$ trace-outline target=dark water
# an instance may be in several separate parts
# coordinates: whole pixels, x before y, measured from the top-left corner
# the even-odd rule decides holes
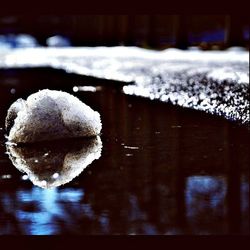
[[[131,96],[124,95],[121,91],[121,83],[117,83],[72,75],[47,69],[27,70],[12,70],[0,70],[0,127],[3,128],[7,109],[11,103],[20,97],[24,98],[39,89],[47,88],[65,90],[77,96],[94,109],[100,112],[103,124],[101,139],[102,143],[101,157],[93,162],[69,183],[50,189],[43,189],[33,184],[26,175],[15,168],[6,152],[3,129],[1,130],[0,165],[0,235],[25,234],[169,234],[249,234],[249,133],[248,129],[220,118],[214,117],[200,112],[178,108],[167,104]],[[48,146],[58,161],[73,147],[71,142],[61,142],[62,155],[59,148],[52,143]],[[94,85],[102,86],[98,92],[73,92],[73,86]],[[36,158],[36,152],[44,152],[40,145],[39,151],[34,148],[26,149],[25,154]]]

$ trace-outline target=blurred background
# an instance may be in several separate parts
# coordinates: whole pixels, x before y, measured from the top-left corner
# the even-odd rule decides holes
[[[233,46],[240,46],[249,49],[249,20],[248,16],[220,15],[58,15],[17,15],[13,16],[9,15],[0,15],[0,46],[23,47],[46,46],[58,47],[73,46],[116,46],[120,45],[131,46],[137,46],[145,48],[162,49],[172,47],[183,49],[194,46],[198,46],[203,49],[224,49]]]

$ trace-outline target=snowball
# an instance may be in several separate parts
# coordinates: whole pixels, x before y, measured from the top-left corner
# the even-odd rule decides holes
[[[26,101],[22,99],[19,99],[10,106],[5,123],[7,132],[9,133],[8,140],[15,143],[26,143],[64,138],[81,137],[91,137],[100,134],[102,126],[100,116],[100,114],[92,109],[77,98],[70,94],[65,92],[45,89],[29,96]]]

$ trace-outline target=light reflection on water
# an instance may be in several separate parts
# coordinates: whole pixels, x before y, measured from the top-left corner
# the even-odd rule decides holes
[[[208,176],[192,176],[187,178],[186,197],[186,202],[188,205],[188,210],[187,216],[192,217],[195,212],[194,210],[201,210],[207,207],[207,208],[212,209],[216,209],[216,207],[221,205],[220,203],[225,199],[226,191],[226,187],[224,178]],[[189,209],[193,204],[197,205],[193,209]],[[197,206],[200,202],[201,203],[201,207]]]
[[[15,216],[23,233],[25,234],[40,235],[44,235],[57,234],[59,231],[58,225],[53,221],[59,218],[65,221],[70,221],[70,215],[68,215],[64,208],[61,204],[61,202],[65,202],[69,204],[69,205],[74,204],[79,206],[79,202],[83,194],[82,190],[76,190],[68,188],[59,193],[57,189],[50,189],[44,190],[38,187],[34,187],[30,190],[20,190],[15,193],[14,199],[11,195],[5,194],[1,199],[4,209]],[[2,234],[9,234],[3,230]],[[18,204],[17,206],[14,204]],[[8,220],[7,223],[8,226]]]
[[[12,214],[14,218],[5,220],[5,225],[1,225],[1,229],[0,234],[6,234],[13,233],[13,219],[18,223],[18,227],[22,234],[41,235],[46,235],[61,234],[66,230],[67,233],[81,233],[81,227],[79,227],[80,232],[74,229],[79,221],[86,221],[82,227],[88,227],[88,220],[95,221],[94,228],[95,233],[102,234],[107,234],[111,232],[116,223],[112,215],[112,210],[96,213],[91,205],[89,200],[85,201],[85,196],[83,188],[61,188],[43,189],[34,186],[30,189],[23,189],[17,190],[15,194],[0,194],[1,205],[4,213]],[[219,226],[219,228],[226,227],[225,220],[228,208],[226,202],[227,182],[225,177],[199,176],[191,176],[186,179],[185,202],[187,223],[186,227],[194,233],[203,234],[211,234],[211,218],[215,228]],[[152,221],[152,212],[141,207],[140,198],[133,194],[128,194],[128,206],[121,213],[126,214],[128,225],[126,234],[163,234]],[[165,230],[164,234],[175,234],[184,233],[183,228],[170,224]],[[246,198],[241,200],[242,213],[244,216],[248,214],[249,203]],[[242,181],[242,196],[247,197],[249,193],[246,183]],[[165,206],[165,217],[169,212],[171,218],[171,212]],[[166,198],[170,206],[174,201],[170,198]]]
[[[188,177],[186,185],[186,200],[187,218],[189,223],[195,232],[199,234],[210,234],[209,229],[209,224],[211,227],[211,220],[218,220],[222,222],[221,218],[225,217],[226,213],[226,206],[225,201],[226,197],[227,185],[226,181],[224,177],[200,176],[191,176],[193,177]],[[215,227],[222,226],[215,222],[213,223],[217,226]]]

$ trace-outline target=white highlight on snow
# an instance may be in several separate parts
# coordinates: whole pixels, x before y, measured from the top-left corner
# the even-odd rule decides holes
[[[225,68],[213,69],[207,74],[207,76],[208,78],[215,79],[219,81],[229,80],[233,81],[237,81],[239,83],[249,83],[249,75],[245,73],[241,72],[234,72],[229,68],[223,67]]]
[[[22,178],[22,180],[28,180],[29,179],[28,175],[23,175]]]
[[[171,66],[171,62],[184,62],[187,69],[188,63],[194,63],[199,66],[197,70],[203,65],[203,71],[205,66],[215,62],[218,64],[223,63],[249,63],[249,52],[242,49],[229,49],[225,51],[203,51],[190,49],[186,51],[171,48],[161,51],[154,51],[136,47],[127,47],[119,46],[117,47],[96,47],[42,48],[10,49],[6,49],[1,53],[0,68],[23,67],[50,66],[54,68],[63,69],[68,72],[108,79],[117,80],[127,82],[136,81],[145,81],[145,79],[139,80],[138,75],[133,69],[144,67],[157,69],[154,64],[156,62],[161,65],[167,62],[167,67],[171,72],[171,68],[176,71],[179,67],[183,67],[183,65],[176,63]],[[249,73],[242,72],[240,79],[249,83]],[[220,74],[215,71],[210,76],[215,78]]]
[[[34,58],[40,59],[41,61],[47,58],[63,56],[70,58],[83,58],[83,56],[88,57],[96,57],[100,58],[104,57],[112,59],[113,58],[137,58],[150,59],[177,60],[181,60],[198,61],[196,60],[207,61],[213,60],[222,61],[240,61],[244,62],[249,61],[248,55],[248,51],[242,50],[238,50],[214,51],[210,51],[190,50],[184,51],[177,49],[171,48],[161,51],[156,51],[135,47],[116,46],[118,47],[80,47],[58,48],[31,48],[10,50],[8,54],[8,59],[12,59],[19,58],[26,56],[26,58],[22,58],[22,62],[28,62],[29,59]]]
[[[54,173],[52,176],[52,178],[56,179],[60,176],[59,175],[58,173]]]

